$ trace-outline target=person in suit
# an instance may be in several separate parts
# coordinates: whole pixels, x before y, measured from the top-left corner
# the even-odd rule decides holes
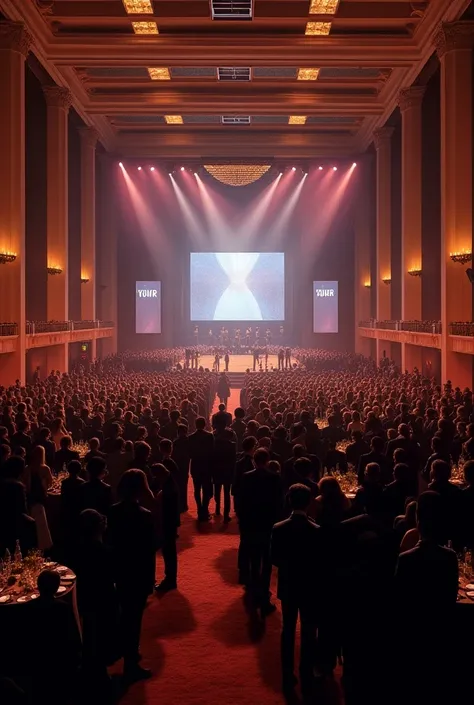
[[[388,484],[392,479],[392,470],[391,466],[383,452],[385,444],[383,437],[375,436],[371,439],[370,446],[370,452],[361,456],[357,467],[358,483],[361,486],[365,480],[365,468],[371,463],[375,463],[379,466],[381,475],[380,479],[383,484]]]
[[[38,547],[37,529],[35,520],[27,514],[26,494],[24,484],[11,478],[0,482],[0,556],[4,556],[7,548],[12,556],[18,539],[22,553],[25,557],[29,551]]]
[[[461,541],[462,535],[462,490],[456,485],[450,482],[451,472],[450,464],[444,461],[438,459],[433,462],[431,473],[432,482],[429,484],[428,489],[436,492],[442,497],[443,511],[443,516],[439,523],[443,528],[445,542],[452,540],[456,550],[464,547]]]
[[[51,433],[50,429],[46,427],[42,427],[39,432],[39,437],[35,445],[40,445],[44,447],[45,451],[45,462],[50,468],[54,467],[56,448],[54,443],[51,439]]]
[[[214,439],[212,433],[205,430],[206,422],[205,417],[198,417],[196,420],[196,431],[189,436],[189,451],[191,462],[191,475],[194,487],[194,495],[197,507],[198,521],[207,521],[210,519],[209,510],[209,502],[212,496],[212,461],[214,445]]]
[[[226,352],[224,357],[225,367],[225,372],[227,372],[229,371],[229,367],[230,357],[228,352]]]
[[[214,431],[220,431],[230,426],[232,422],[232,415],[228,412],[226,412],[225,404],[221,403],[218,408],[218,412],[212,415],[211,424]]]
[[[132,469],[125,472],[120,481],[118,490],[121,501],[111,507],[109,514],[107,539],[114,553],[116,572],[116,584],[121,613],[120,633],[124,658],[124,678],[129,683],[151,677],[151,671],[139,665],[140,658],[139,645],[142,619],[148,596],[153,593],[155,581],[155,555],[156,549],[154,527],[152,514],[139,503],[140,498],[150,492],[145,473],[137,469]]]
[[[88,481],[81,485],[79,492],[81,509],[94,509],[102,515],[107,516],[112,502],[112,491],[110,485],[106,484],[103,479],[106,475],[106,463],[104,459],[99,457],[93,457],[87,464]]]
[[[242,446],[243,454],[237,459],[231,492],[234,497],[234,509],[237,514],[238,497],[241,485],[242,478],[245,473],[254,469],[254,463],[253,459],[257,446],[257,439],[253,436],[248,436],[243,439]],[[240,531],[240,539],[238,553],[239,584],[246,585],[250,582],[250,560],[247,549],[248,547]]]
[[[463,538],[463,545],[470,549],[474,549],[474,461],[469,460],[465,464],[463,470],[465,479],[467,486],[462,492],[461,503],[461,515]]]
[[[234,476],[236,461],[236,445],[234,439],[234,432],[229,428],[224,428],[214,433],[214,449],[213,456],[212,473],[214,489],[214,496],[216,507],[216,516],[221,516],[221,494],[222,488],[224,493],[224,522],[229,524],[230,520],[231,497],[230,493],[232,480]]]
[[[299,614],[301,626],[300,674],[302,691],[308,691],[311,686],[317,623],[318,595],[318,562],[322,551],[321,528],[307,516],[307,511],[312,498],[310,489],[304,484],[296,484],[289,487],[288,498],[291,514],[289,518],[273,526],[271,541],[271,563],[278,568],[278,580],[277,597],[281,601],[282,617],[281,650],[282,684],[285,692],[292,691],[297,682],[294,672],[294,654],[296,625]]]
[[[369,448],[361,431],[352,431],[352,441],[346,448],[346,455],[347,463],[357,468],[361,457],[369,453]]]
[[[180,513],[188,512],[188,491],[189,469],[190,461],[189,448],[188,427],[184,424],[178,425],[178,435],[173,444],[171,458],[176,463],[177,469],[177,483],[179,492],[180,504]]]
[[[396,517],[405,513],[405,507],[407,499],[413,497],[412,488],[410,480],[410,467],[404,463],[397,463],[394,468],[393,475],[394,481],[385,487],[383,491],[383,509],[387,523],[391,528]]]
[[[219,378],[217,389],[217,394],[221,403],[227,406],[227,402],[230,395],[230,384],[228,378],[224,372],[222,372]]]
[[[275,606],[270,602],[270,582],[272,566],[270,552],[271,533],[274,525],[281,516],[283,509],[283,494],[280,476],[275,474],[268,469],[270,458],[268,451],[264,449],[258,449],[254,455],[255,468],[243,475],[237,498],[237,512],[242,540],[247,547],[246,551],[250,560],[250,586],[256,605],[260,608],[262,616],[267,616],[275,610]]]
[[[54,470],[57,474],[62,471],[65,466],[67,468],[69,462],[73,460],[80,460],[79,453],[71,449],[72,445],[72,440],[70,436],[62,436],[59,442],[60,447],[59,450],[55,452],[54,466]]]
[[[165,576],[163,580],[154,586],[157,593],[177,589],[177,578],[178,564],[176,543],[178,527],[180,523],[179,500],[178,488],[172,474],[164,464],[154,464],[150,470],[153,480],[153,491],[155,495],[160,494],[160,500],[161,510],[160,514],[161,520],[160,534]]]

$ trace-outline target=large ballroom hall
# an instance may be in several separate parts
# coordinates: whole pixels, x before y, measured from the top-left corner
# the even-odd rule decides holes
[[[474,101],[474,2],[465,0],[0,0],[0,701],[1,705],[202,705],[222,700],[230,705],[443,705],[471,700],[474,618]]]

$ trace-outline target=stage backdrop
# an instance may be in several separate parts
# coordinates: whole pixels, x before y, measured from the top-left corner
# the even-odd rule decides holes
[[[130,161],[116,167],[116,190],[119,213],[119,348],[123,350],[192,344],[194,325],[199,325],[201,341],[205,341],[209,327],[227,326],[231,330],[238,326],[236,320],[213,322],[191,320],[191,253],[281,253],[284,260],[284,335],[296,345],[352,350],[354,346],[354,251],[352,210],[357,172],[344,165],[334,172],[329,163],[320,171],[316,163],[305,178],[302,169],[271,170],[256,183],[243,187],[230,187],[217,182],[203,170],[174,171],[171,178],[167,167]],[[136,334],[136,282],[161,282],[161,334]],[[319,329],[313,326],[313,281],[338,281],[339,317],[337,332],[312,332]],[[268,325],[276,330],[280,323],[274,320]],[[207,286],[213,287],[212,274]]]

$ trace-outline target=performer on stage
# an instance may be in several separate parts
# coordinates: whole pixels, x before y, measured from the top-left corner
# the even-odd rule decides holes
[[[196,325],[194,328],[194,335],[195,345],[198,345],[199,343],[199,327]]]

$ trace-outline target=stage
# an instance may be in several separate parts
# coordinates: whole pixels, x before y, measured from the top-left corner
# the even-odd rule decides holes
[[[247,369],[253,370],[253,354],[230,354],[229,372],[234,372],[245,373]],[[212,370],[214,363],[214,355],[202,355],[199,359],[199,365]],[[273,368],[278,369],[278,360],[277,355],[272,354],[268,355],[267,368],[269,371]],[[220,372],[224,371],[225,369],[224,357],[222,356],[220,360]],[[262,370],[265,370],[265,356],[260,356],[260,362],[262,366]],[[257,364],[256,372],[260,369],[258,363]]]

